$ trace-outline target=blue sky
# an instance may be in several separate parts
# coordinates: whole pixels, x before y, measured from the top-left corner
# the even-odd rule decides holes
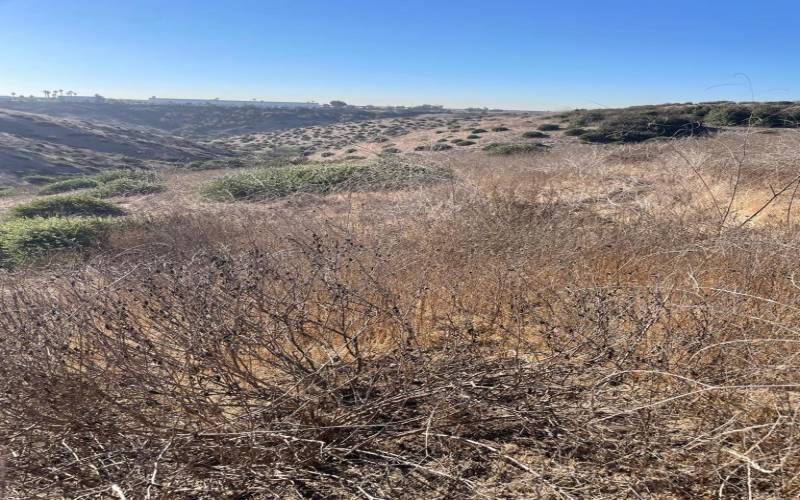
[[[442,104],[450,107],[485,106],[512,109],[556,109],[725,99],[750,100],[751,92],[743,73],[752,81],[752,90],[757,100],[800,100],[800,45],[796,35],[800,17],[800,1],[674,0],[574,0],[520,1],[486,0],[419,1],[303,0],[218,1],[202,0],[72,0],[68,1],[0,0],[0,94],[19,93],[41,95],[42,89],[60,89],[116,97],[176,97],[319,101],[338,99],[357,104]]]

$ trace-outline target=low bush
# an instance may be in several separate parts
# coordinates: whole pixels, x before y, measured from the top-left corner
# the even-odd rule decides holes
[[[564,131],[564,135],[567,136],[581,136],[589,132],[585,129],[581,128],[571,128]]]
[[[99,183],[97,180],[91,177],[77,177],[69,179],[54,182],[44,185],[38,194],[43,195],[47,195],[56,194],[97,187]]]
[[[543,144],[538,143],[518,144],[507,144],[493,143],[484,147],[483,150],[490,154],[497,155],[508,155],[539,152],[545,151],[549,149],[549,147]]]
[[[94,217],[54,217],[51,218],[13,219],[0,225],[0,265],[10,267],[47,252],[55,250],[68,249],[77,249],[90,246],[97,243],[104,235],[112,223],[109,219]]]
[[[511,130],[507,127],[503,126],[498,126],[500,127],[495,127],[491,129],[492,131],[497,132],[501,132]]]
[[[459,141],[455,141],[454,143],[459,146],[468,146],[473,145],[476,143],[474,141],[468,140],[457,140]]]
[[[523,137],[526,138],[549,138],[550,136],[551,135],[538,131],[528,131],[524,133],[523,132]]]
[[[201,190],[203,196],[212,200],[225,201],[248,200],[269,200],[287,196],[296,193],[308,193],[325,194],[337,191],[355,191],[393,189],[415,184],[431,182],[451,177],[451,171],[439,167],[411,164],[395,161],[384,160],[374,163],[352,163],[303,165],[266,169],[251,169],[211,180]]]
[[[647,114],[630,113],[622,115],[603,123],[597,131],[591,131],[580,136],[583,141],[594,143],[634,143],[656,138],[675,138],[706,134],[711,131],[701,123],[688,116],[654,116]]]
[[[466,139],[479,139],[482,137],[479,135],[475,134],[471,134],[467,136]]]
[[[13,216],[22,218],[47,217],[90,216],[120,216],[126,214],[123,209],[111,203],[83,195],[62,195],[38,199],[14,206],[10,211]]]
[[[486,133],[487,131],[486,129],[478,128],[471,130],[472,135],[473,134],[475,134]]]
[[[560,126],[558,124],[544,123],[536,128],[540,131],[555,131],[560,130]]]
[[[243,160],[239,158],[215,158],[217,159],[190,162],[182,167],[186,170],[197,171],[221,169],[235,169],[247,167],[247,163]]]
[[[142,179],[120,178],[104,183],[92,191],[93,195],[101,198],[120,197],[124,197],[149,194],[161,192],[166,189],[164,185],[157,181]]]
[[[6,197],[15,195],[17,192],[15,188],[11,187],[0,187],[0,197]]]
[[[728,126],[733,126],[746,125],[750,122],[752,111],[749,107],[741,105],[732,105],[715,106],[706,113],[705,118],[706,122],[713,125]]]

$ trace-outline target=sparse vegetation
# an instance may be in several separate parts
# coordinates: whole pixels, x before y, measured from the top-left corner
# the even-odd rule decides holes
[[[538,126],[537,129],[540,131],[556,131],[561,129],[560,125],[551,123],[546,123]]]

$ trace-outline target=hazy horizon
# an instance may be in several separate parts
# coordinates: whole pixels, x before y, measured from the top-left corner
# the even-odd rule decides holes
[[[800,73],[791,34],[780,25],[800,13],[798,4],[781,0],[755,5],[748,2],[677,2],[656,6],[626,0],[614,2],[598,12],[589,1],[573,1],[569,6],[512,1],[490,4],[469,0],[457,4],[412,2],[390,6],[357,0],[332,4],[318,1],[233,2],[179,1],[162,4],[151,0],[119,2],[110,9],[103,1],[85,0],[60,5],[40,0],[0,0],[0,13],[7,21],[0,35],[0,42],[11,49],[0,54],[0,94],[42,95],[44,89],[72,90],[82,95],[100,94],[112,98],[145,99],[149,97],[326,102],[336,99],[359,105],[442,105],[449,108],[483,107],[519,110],[550,110],[624,106],[654,103],[725,100],[791,100],[799,98]]]

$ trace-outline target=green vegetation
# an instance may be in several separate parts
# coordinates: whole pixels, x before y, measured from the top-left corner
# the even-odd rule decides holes
[[[475,134],[471,134],[467,136],[466,139],[479,139],[482,137],[479,135]]]
[[[550,136],[551,135],[538,131],[528,131],[524,133],[523,132],[523,137],[526,138],[549,138]]]
[[[560,130],[560,126],[558,124],[546,123],[536,127],[540,131],[555,131]]]
[[[493,143],[484,147],[483,150],[494,155],[511,155],[516,154],[540,152],[548,150],[550,148],[543,144],[538,143],[518,144],[507,144]]]
[[[511,130],[507,127],[503,126],[498,126],[500,127],[495,127],[491,129],[492,131],[497,132],[501,132]]]
[[[16,194],[17,192],[15,188],[11,187],[0,187],[0,198],[5,197],[12,196]]]
[[[471,130],[472,135],[473,134],[475,134],[486,133],[487,131],[486,129],[478,128]]]
[[[452,146],[448,144],[438,143],[438,142],[432,145],[419,145],[414,148],[415,151],[442,151],[452,149]]]
[[[133,179],[123,177],[104,183],[94,190],[91,193],[100,198],[119,197],[135,196],[160,192],[166,189],[162,183],[156,181],[141,179]]]
[[[586,129],[577,127],[575,128],[570,128],[564,131],[564,135],[567,136],[581,136],[587,133],[588,132]]]
[[[242,159],[236,158],[216,158],[216,159],[201,161],[190,162],[182,167],[186,170],[199,171],[205,170],[226,169],[237,169],[246,167],[247,165]]]
[[[23,218],[46,217],[93,216],[99,217],[108,216],[120,216],[125,214],[124,210],[114,204],[84,195],[63,195],[43,198],[20,204],[13,207],[10,212],[13,216]]]
[[[52,182],[43,186],[38,194],[43,195],[56,194],[78,190],[93,188],[87,194],[99,198],[106,198],[114,196],[129,196],[163,191],[165,187],[159,180],[155,172],[139,169],[121,169],[107,171],[91,176],[83,176]],[[234,159],[226,159],[222,160],[212,160],[205,162],[194,162],[184,167],[193,170],[204,170],[216,168],[224,168],[222,162],[230,162],[225,164],[235,168],[242,160]]]
[[[211,180],[202,189],[202,194],[207,198],[220,201],[253,200],[269,200],[287,196],[296,193],[310,193],[325,194],[337,191],[355,191],[393,189],[421,183],[434,182],[451,176],[450,170],[424,165],[416,165],[384,160],[376,163],[353,163],[296,165],[279,168],[255,168]]]
[[[96,179],[86,176],[88,177],[78,177],[54,182],[44,185],[38,194],[43,195],[47,195],[56,194],[78,190],[97,187],[99,183]]]
[[[105,233],[112,223],[109,219],[94,217],[55,217],[53,218],[14,219],[0,225],[0,265],[8,267],[21,263],[30,258],[38,256],[49,251],[61,249],[76,249],[89,246],[96,243]]]
[[[463,140],[461,139],[453,142],[459,146],[465,146],[474,145],[475,143],[474,141],[468,140]]]
[[[604,122],[597,131],[588,132],[580,136],[583,141],[594,143],[627,143],[640,142],[658,137],[669,138],[685,137],[705,134],[710,131],[700,122],[694,120],[690,117],[684,116],[654,116],[635,114],[626,114]]]

